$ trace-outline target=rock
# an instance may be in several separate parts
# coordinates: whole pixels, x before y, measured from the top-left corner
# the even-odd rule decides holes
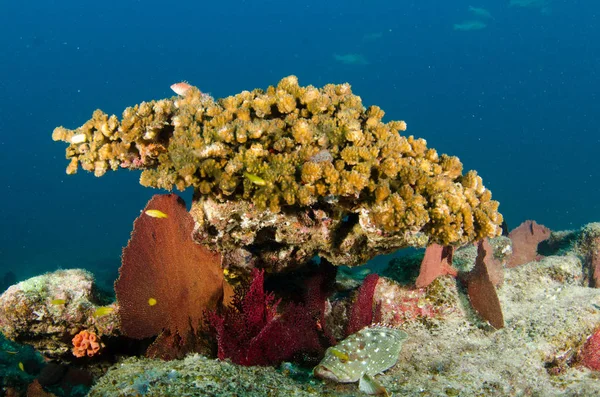
[[[0,331],[10,340],[31,345],[47,358],[71,358],[71,338],[81,330],[92,330],[99,335],[110,335],[118,332],[116,311],[99,318],[93,316],[99,304],[95,291],[93,275],[87,271],[79,269],[61,270],[28,279],[10,287],[0,296]]]

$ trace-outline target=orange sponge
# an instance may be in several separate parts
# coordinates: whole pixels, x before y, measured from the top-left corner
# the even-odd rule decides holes
[[[101,348],[101,344],[99,339],[95,333],[84,330],[80,332],[72,339],[73,347],[72,351],[74,356],[78,357],[91,356],[95,355]]]

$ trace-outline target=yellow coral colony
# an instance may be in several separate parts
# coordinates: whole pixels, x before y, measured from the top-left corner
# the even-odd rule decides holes
[[[255,89],[217,100],[193,87],[185,96],[146,102],[125,109],[121,121],[96,109],[91,120],[75,130],[59,127],[54,130],[53,139],[67,142],[68,174],[74,174],[79,166],[100,176],[110,169],[126,168],[143,170],[140,180],[141,185],[168,189],[194,187],[196,194],[209,195],[218,200],[250,200],[258,207],[277,212],[283,207],[290,209],[318,205],[340,206],[340,213],[368,213],[371,224],[388,234],[422,231],[433,242],[444,244],[462,244],[499,234],[502,217],[497,211],[498,206],[474,170],[462,174],[462,165],[457,157],[441,155],[426,146],[425,140],[399,134],[407,128],[403,121],[382,122],[384,112],[377,106],[363,107],[360,97],[353,95],[349,84],[327,85],[320,89],[310,86],[302,87],[295,76],[289,76],[265,90]]]

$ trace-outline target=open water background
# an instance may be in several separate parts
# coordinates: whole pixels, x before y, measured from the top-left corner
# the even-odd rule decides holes
[[[408,133],[426,139],[430,147],[459,157],[467,169],[478,169],[511,228],[530,218],[553,229],[570,229],[600,219],[599,113],[600,63],[600,2],[592,0],[520,0],[521,4],[510,4],[510,0],[448,1],[431,0],[235,1],[204,2],[190,1],[46,1],[1,2],[0,7],[0,220],[0,275],[12,270],[19,279],[59,268],[84,267],[94,270],[108,285],[116,275],[122,247],[127,243],[133,220],[156,190],[140,187],[137,172],[110,172],[100,179],[80,170],[76,176],[66,176],[65,144],[51,141],[52,130],[60,124],[73,129],[86,121],[97,107],[119,116],[124,108],[142,101],[171,96],[170,84],[184,79],[217,97],[275,84],[284,76],[296,74],[302,85],[349,82],[366,106],[377,104],[386,111],[386,120],[403,119],[408,123]]]

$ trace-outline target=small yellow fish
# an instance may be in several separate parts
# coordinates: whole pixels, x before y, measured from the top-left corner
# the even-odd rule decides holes
[[[8,354],[12,354],[13,355],[18,354],[18,351],[10,351],[6,350],[5,352]]]
[[[53,299],[51,302],[51,304],[56,305],[63,305],[67,302],[66,301],[65,299]]]
[[[22,362],[19,362],[18,365],[19,369],[24,372],[25,372],[24,365]]]
[[[148,300],[148,304],[151,306],[153,306],[157,304],[157,300],[154,298],[149,298]]]
[[[101,317],[109,314],[113,312],[114,310],[114,308],[110,306],[101,306],[103,307],[98,307],[94,313],[93,317]]]
[[[253,183],[260,186],[264,186],[266,185],[266,181],[260,177],[256,175],[245,172],[244,174],[246,178],[252,182]]]
[[[146,210],[145,213],[149,216],[155,218],[165,218],[169,217],[163,212],[159,210],[152,209],[150,210]]]
[[[236,273],[232,272],[228,269],[223,269],[223,273],[225,277],[229,280],[233,280],[237,278],[238,276]]]

